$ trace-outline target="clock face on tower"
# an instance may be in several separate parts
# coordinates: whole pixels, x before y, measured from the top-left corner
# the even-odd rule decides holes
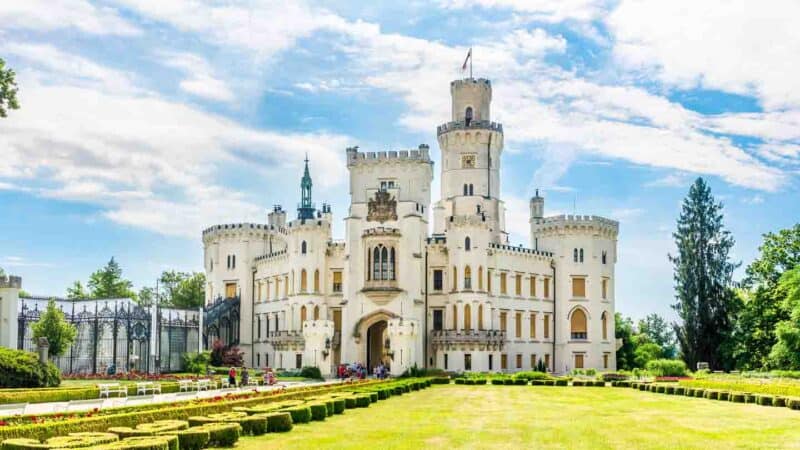
[[[476,155],[472,154],[467,154],[469,155],[462,155],[461,160],[461,164],[462,168],[475,168],[476,162]]]

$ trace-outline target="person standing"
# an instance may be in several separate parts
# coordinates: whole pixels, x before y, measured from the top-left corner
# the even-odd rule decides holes
[[[235,387],[236,385],[236,370],[232,365],[228,373],[229,379],[228,379],[230,387]]]

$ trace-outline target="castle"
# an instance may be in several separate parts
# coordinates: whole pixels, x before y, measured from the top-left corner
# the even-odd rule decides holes
[[[427,144],[410,151],[362,152],[356,147],[346,150],[351,195],[344,240],[332,239],[333,215],[329,204],[317,209],[312,201],[312,182],[307,160],[301,183],[301,202],[293,221],[280,206],[269,213],[267,224],[244,223],[212,226],[203,232],[207,304],[240,302],[236,315],[208,331],[207,342],[218,339],[239,345],[249,366],[288,368],[316,366],[327,376],[341,363],[361,362],[371,369],[382,362],[396,375],[412,367],[434,367],[452,371],[519,371],[544,366],[557,374],[580,368],[615,370],[614,294],[618,223],[598,216],[544,216],[544,199],[537,193],[530,201],[530,247],[508,245],[504,202],[499,198],[504,135],[502,125],[491,121],[492,86],[489,80],[469,78],[451,82],[452,119],[437,129],[441,157],[439,198],[431,204],[434,169]]]

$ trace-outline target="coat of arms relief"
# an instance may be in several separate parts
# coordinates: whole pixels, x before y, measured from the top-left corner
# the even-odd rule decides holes
[[[382,190],[378,190],[375,195],[374,199],[368,199],[368,208],[367,221],[376,221],[381,223],[392,220],[397,220],[396,206],[397,202],[388,191]]]

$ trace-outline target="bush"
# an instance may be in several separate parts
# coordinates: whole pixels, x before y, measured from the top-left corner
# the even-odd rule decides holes
[[[666,386],[662,385],[657,385],[656,388],[656,392],[659,393],[665,393],[666,391]]]
[[[527,380],[523,378],[519,378],[521,379],[514,379],[514,385],[527,385]]]
[[[210,432],[209,433],[209,446],[229,447],[234,445],[238,440],[242,432],[242,427],[236,423],[209,423],[197,428]]]
[[[719,398],[719,392],[714,390],[707,390],[705,394],[705,398],[713,400],[718,400]]]
[[[93,450],[174,450],[178,445],[178,438],[173,435],[165,435],[162,436],[133,437],[112,443],[94,447]]]
[[[504,384],[504,380],[501,378],[492,378],[491,380],[491,384],[494,385],[502,385]]]
[[[334,406],[334,413],[337,414],[342,414],[346,408],[346,400],[344,399],[338,398],[333,400]]]
[[[355,396],[356,406],[360,408],[367,407],[371,404],[371,400],[369,395],[362,395],[364,394]]]
[[[325,400],[324,403],[326,407],[326,415],[328,416],[332,416],[335,414],[334,409],[334,403],[332,399],[330,400]]]
[[[189,429],[160,433],[158,435],[172,435],[178,437],[178,446],[180,450],[200,450],[204,448],[208,445],[210,438],[210,433],[206,430],[199,427]]]
[[[665,388],[664,393],[670,395],[674,395],[676,387],[674,386],[665,386]]]
[[[296,407],[289,408],[285,410],[285,411],[290,413],[293,423],[307,423],[311,421],[312,416],[310,408],[307,406],[298,406]]]
[[[51,387],[60,386],[60,371],[52,362],[40,363],[37,354],[29,352],[0,347],[0,387],[13,388],[28,388]]]
[[[621,373],[611,372],[607,372],[602,374],[602,379],[605,381],[624,381],[629,379],[629,375]]]
[[[84,433],[71,433],[67,436],[53,437],[42,443],[38,440],[25,438],[10,439],[2,442],[2,450],[14,450],[50,448],[77,448],[95,446],[111,443],[118,440],[118,435],[111,433],[82,432]]]
[[[267,420],[267,428],[268,432],[286,432],[290,431],[293,427],[293,423],[291,414],[287,412],[275,412],[263,415]]]
[[[741,393],[731,393],[730,397],[730,401],[737,403],[744,403],[746,399],[746,398],[745,394]]]
[[[327,416],[327,408],[325,404],[319,403],[313,403],[308,406],[311,412],[311,416],[312,420],[317,421],[324,421]]]
[[[506,378],[504,379],[503,380],[503,384],[506,385],[514,385],[515,381],[513,378]]]
[[[487,379],[485,378],[477,378],[479,379],[475,379],[475,384],[478,385],[486,385],[487,381]]]
[[[323,379],[320,369],[318,367],[308,366],[302,368],[300,372],[300,376],[305,378],[316,379]]]
[[[757,397],[757,402],[759,405],[766,406],[773,406],[774,397],[773,396],[765,395],[761,395]]]
[[[684,362],[680,360],[660,359],[649,361],[646,366],[646,370],[656,376],[663,376],[676,377],[685,376],[688,371]]]
[[[189,422],[180,420],[163,420],[154,422],[139,424],[134,428],[126,427],[112,427],[108,429],[108,432],[116,434],[122,439],[130,437],[145,436],[150,436],[165,432],[170,432],[187,429],[189,426]]]
[[[554,380],[554,384],[550,384],[550,385],[561,386],[567,386],[568,384],[568,380],[566,379],[556,379],[558,380]]]
[[[459,384],[460,385],[466,384],[466,379],[464,378],[457,378],[454,380],[455,384]]]
[[[346,409],[352,409],[357,407],[356,401],[355,397],[351,396],[350,397],[346,397],[344,398],[345,404]]]
[[[554,378],[545,372],[535,371],[521,371],[514,374],[514,378],[519,379],[524,379],[528,381],[535,380],[546,380]]]
[[[745,393],[746,403],[756,403],[757,399],[757,397],[755,394],[749,393]]]
[[[773,400],[772,406],[781,407],[785,407],[786,405],[786,399],[783,397],[774,397]]]
[[[705,389],[695,389],[694,392],[694,396],[700,398],[704,397],[705,395]]]
[[[718,393],[718,399],[722,401],[729,401],[730,395],[730,393],[725,391],[723,391]]]
[[[786,405],[787,407],[793,410],[800,410],[800,399],[788,399]]]
[[[584,381],[580,380],[573,380],[572,385],[573,386],[584,386]]]
[[[433,384],[449,384],[451,380],[447,377],[435,377],[429,380]]]

